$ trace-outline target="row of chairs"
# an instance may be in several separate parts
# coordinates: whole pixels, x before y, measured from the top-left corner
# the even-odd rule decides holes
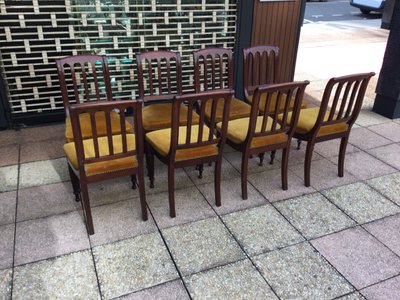
[[[180,55],[169,51],[154,51],[136,55],[139,89],[139,99],[130,101],[112,101],[109,75],[105,58],[92,55],[68,57],[57,61],[60,84],[67,115],[66,145],[64,146],[76,200],[82,199],[89,235],[94,233],[87,184],[91,182],[119,176],[132,176],[133,188],[139,187],[143,220],[148,219],[144,188],[144,165],[143,158],[145,153],[150,186],[154,187],[154,154],[168,166],[168,183],[170,216],[175,218],[174,183],[174,172],[176,168],[194,165],[198,168],[200,177],[204,163],[215,162],[215,197],[217,206],[221,205],[220,187],[222,155],[225,142],[242,153],[241,187],[243,199],[247,199],[247,166],[250,155],[259,155],[261,164],[265,152],[282,149],[282,188],[288,189],[287,173],[289,152],[292,137],[307,141],[305,168],[305,185],[310,186],[310,165],[314,143],[334,138],[341,138],[339,161],[339,176],[343,176],[344,156],[350,130],[360,110],[368,82],[374,73],[358,74],[331,79],[327,84],[320,107],[302,109],[304,92],[309,81],[277,84],[278,48],[269,46],[259,46],[244,50],[244,84],[247,103],[233,97],[232,50],[222,48],[202,49],[194,53],[195,77],[195,93],[182,94]],[[95,64],[100,62],[106,70],[103,74],[107,102],[101,100],[99,82]],[[90,102],[92,96],[87,81],[89,77],[83,65],[88,63],[94,80],[95,102]],[[81,92],[78,82],[83,82],[83,94],[86,101],[80,101]],[[76,70],[77,64],[83,74],[77,81]],[[68,81],[66,77],[66,65],[73,79]],[[229,69],[227,73],[216,70],[225,66]],[[166,102],[153,104],[159,100],[170,100]],[[78,103],[70,106],[71,98]],[[172,61],[178,63],[172,68]],[[177,82],[174,90],[172,82]],[[72,92],[67,91],[72,86]]]

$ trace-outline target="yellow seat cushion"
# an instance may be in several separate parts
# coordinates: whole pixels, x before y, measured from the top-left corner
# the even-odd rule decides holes
[[[165,157],[169,154],[170,149],[171,135],[171,128],[161,130],[153,131],[146,134],[146,139],[158,153]],[[197,158],[218,155],[218,149],[216,143],[215,145],[211,145],[192,148],[184,149],[180,149],[176,151],[175,161],[180,161]],[[178,144],[185,144],[186,139],[187,126],[180,126],[179,131]],[[191,131],[191,143],[197,142],[199,127],[198,125],[193,125]],[[209,132],[208,127],[203,127],[203,141],[208,140]]]
[[[171,123],[172,103],[163,103],[161,104],[152,104],[144,107],[142,111],[143,128],[147,131],[151,131],[156,130],[163,129],[171,127]],[[185,105],[181,105],[180,110],[180,125],[185,125],[187,121],[187,115],[188,109]],[[199,120],[199,116],[193,112],[193,116],[192,120],[193,124],[198,124]]]
[[[80,120],[82,135],[82,139],[87,139],[92,137],[92,131],[90,115],[88,113],[84,113],[79,116]],[[96,112],[95,116],[97,131],[97,136],[103,136],[107,135],[106,123],[105,116],[105,112]],[[121,133],[120,122],[120,115],[116,112],[111,112],[110,117],[112,133],[117,134]],[[66,126],[65,137],[67,142],[73,142],[74,140],[73,134],[70,117],[66,117]],[[132,125],[128,122],[126,122],[126,131],[132,134],[133,130]]]
[[[243,118],[234,120],[228,122],[227,138],[236,144],[242,144],[245,140],[247,136],[249,127],[250,117]],[[283,133],[278,134],[268,135],[266,136],[254,137],[251,142],[251,148],[256,148],[268,145],[282,143],[287,141],[287,135]],[[260,132],[262,126],[263,116],[257,117],[256,128],[255,132],[258,133]],[[268,118],[266,130],[271,130],[273,119],[269,117]],[[221,131],[222,122],[217,124],[217,128]],[[277,124],[277,128],[280,128],[279,124]]]
[[[232,120],[240,118],[247,117],[250,115],[251,108],[252,107],[241,100],[234,98],[231,101],[229,113],[229,120]],[[222,121],[223,115],[224,103],[223,99],[222,99],[218,101],[218,102],[216,110],[216,114],[215,119],[217,123]],[[207,101],[205,111],[205,113],[208,119],[211,119],[212,101]]]
[[[302,134],[309,132],[314,126],[318,117],[319,111],[319,107],[312,107],[314,108],[303,109],[300,111],[299,120],[296,128],[296,132]],[[323,136],[340,132],[344,132],[348,130],[348,124],[344,122],[340,122],[340,123],[328,125],[321,126],[316,136]],[[331,111],[327,111],[324,118],[324,121],[328,120],[330,112]],[[291,113],[288,114],[288,120],[292,119],[291,118]],[[282,114],[277,118],[282,121]]]
[[[261,96],[259,104],[259,110],[264,113],[264,109],[266,101],[267,94],[263,93]],[[276,98],[276,93],[274,93],[271,99],[271,104],[270,108],[269,113],[274,113],[276,105],[277,97]],[[281,101],[279,109],[279,113],[280,113],[284,112],[285,106],[285,101]],[[295,102],[295,98],[292,98],[290,102],[289,110],[293,110],[294,104]],[[249,103],[252,103],[253,99],[253,95],[248,95],[247,99]],[[307,106],[305,102],[302,102],[301,107],[302,108],[306,108]]]
[[[89,163],[85,164],[85,171],[87,176],[111,172],[125,169],[134,168],[137,166],[137,160],[135,155],[131,157],[119,158],[101,162]],[[63,148],[67,158],[75,169],[78,170],[78,161],[74,142],[64,144]],[[85,139],[83,143],[85,158],[94,158],[95,156],[94,144],[93,139]],[[99,152],[100,156],[104,156],[109,155],[108,141],[107,137],[98,137]],[[113,135],[113,142],[114,154],[122,153],[123,147],[121,135]],[[131,151],[135,150],[135,134],[127,134],[127,150]]]

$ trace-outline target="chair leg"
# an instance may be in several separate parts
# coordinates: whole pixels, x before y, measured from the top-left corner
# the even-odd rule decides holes
[[[248,198],[247,187],[248,166],[249,155],[248,152],[244,151],[242,154],[241,174],[241,185],[242,195],[242,199],[245,200]]]
[[[259,166],[263,166],[264,157],[265,153],[263,152],[258,154],[259,160]]]
[[[301,146],[301,142],[303,142],[299,139],[297,139],[297,148],[295,149],[300,150]]]
[[[198,178],[201,179],[203,178],[202,174],[203,174],[204,167],[203,164],[198,164],[195,169],[199,172]]]
[[[220,190],[221,182],[221,173],[222,157],[219,157],[215,164],[214,177],[215,196],[215,202],[217,207],[220,207],[221,205],[221,188]]]
[[[272,150],[270,156],[270,164],[271,166],[274,162],[276,151],[277,150]]]
[[[150,153],[146,153],[146,160],[147,172],[150,182],[150,188],[154,188],[154,154]]]
[[[339,177],[343,177],[344,175],[344,165],[346,150],[348,142],[349,136],[346,136],[341,139],[339,155],[338,162],[338,175]]]
[[[93,221],[92,217],[90,204],[89,197],[87,182],[83,179],[81,177],[81,186],[83,205],[84,212],[86,220],[88,234],[91,235],[95,234],[94,233]]]
[[[68,169],[70,177],[71,182],[73,187],[73,192],[75,197],[75,201],[77,202],[81,201],[81,195],[79,179],[76,175],[74,171],[72,169],[68,163]]]
[[[139,164],[138,177],[138,184],[140,200],[142,215],[143,222],[148,220],[148,215],[146,201],[145,190],[144,175],[143,164],[141,164],[140,166]]]
[[[287,190],[288,188],[288,165],[289,153],[289,149],[288,147],[283,149],[281,167],[282,186],[283,190]]]
[[[175,218],[176,216],[175,204],[174,193],[174,172],[175,170],[173,166],[168,166],[168,186],[169,202],[170,216],[171,218]]]
[[[136,175],[131,175],[132,189],[133,189],[135,190],[137,186],[137,180]]]
[[[307,144],[305,158],[304,170],[304,174],[305,186],[308,187],[310,186],[310,175],[311,163],[314,145],[314,141],[308,141]]]

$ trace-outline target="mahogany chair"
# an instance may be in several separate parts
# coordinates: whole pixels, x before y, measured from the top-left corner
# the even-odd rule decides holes
[[[101,102],[113,100],[109,71],[105,55],[75,55],[56,60],[56,64],[63,102],[66,114],[66,126],[65,137],[67,142],[72,142],[74,139],[70,118],[70,105],[75,103],[78,104],[86,102]],[[83,114],[80,116],[81,120],[82,138],[85,139],[92,137],[90,118],[88,114]],[[96,115],[97,133],[100,137],[106,135],[105,121],[105,117],[104,113],[100,112]],[[118,113],[114,112],[110,115],[111,119],[112,132],[116,134],[120,133],[118,125],[120,122]],[[128,132],[132,132],[132,126],[126,122],[126,128]]]
[[[174,194],[174,175],[175,169],[189,166],[203,164],[209,162],[215,162],[215,197],[217,206],[221,205],[220,187],[222,155],[225,140],[228,121],[228,113],[233,91],[227,90],[223,91],[210,91],[179,96],[175,96],[173,103],[172,126],[171,128],[153,131],[146,134],[146,141],[160,160],[168,166],[168,184],[170,217],[176,217]],[[222,115],[221,134],[217,136],[214,134],[217,115],[217,107],[222,105],[223,109]],[[186,124],[180,124],[181,112],[181,107],[187,104],[187,109]],[[207,126],[206,117],[206,110],[209,105],[211,106],[211,112],[209,126]],[[199,113],[199,119],[197,123],[193,122],[196,111]]]
[[[320,107],[309,108],[301,110],[297,127],[293,136],[300,140],[307,141],[304,169],[304,174],[305,186],[310,186],[310,172],[312,155],[315,143],[341,138],[338,161],[338,176],[343,178],[344,172],[344,164],[346,149],[351,129],[360,112],[367,87],[370,78],[376,74],[371,72],[369,73],[363,73],[333,78],[329,80],[325,88]]]
[[[76,201],[82,200],[82,204],[87,226],[87,230],[90,235],[94,234],[94,230],[88,191],[88,184],[94,182],[124,176],[134,176],[138,175],[138,183],[142,215],[143,220],[148,220],[144,187],[143,160],[143,132],[141,122],[141,109],[142,103],[135,101],[104,101],[100,102],[79,104],[70,105],[69,109],[74,139],[74,141],[65,144],[63,148],[68,161],[68,167],[71,180]],[[88,115],[92,138],[84,140],[82,127],[87,123],[83,122],[82,115]],[[105,124],[102,124],[106,132],[104,136],[100,136],[98,130],[99,127],[97,115],[100,111],[104,116]],[[133,122],[134,134],[127,131],[127,112],[133,112]],[[118,111],[119,119],[118,130],[120,134],[113,134],[113,124],[112,115]],[[79,196],[82,192],[82,198]]]
[[[282,185],[284,190],[288,190],[288,180],[287,175],[289,151],[293,134],[298,120],[301,104],[305,89],[309,82],[310,81],[298,82],[264,85],[261,85],[254,90],[254,95],[252,103],[250,117],[242,118],[229,121],[227,133],[227,143],[233,148],[242,153],[241,176],[242,199],[247,199],[248,160],[252,155],[282,149],[282,163],[281,167]],[[261,98],[265,99],[263,114],[259,115],[259,109]],[[278,116],[281,115],[281,119],[287,121],[280,124],[278,122]],[[221,129],[221,122],[216,126]],[[271,107],[274,107],[273,114]]]

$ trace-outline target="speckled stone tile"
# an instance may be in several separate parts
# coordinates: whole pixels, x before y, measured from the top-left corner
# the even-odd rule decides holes
[[[190,300],[189,296],[181,280],[177,280],[169,282],[150,288],[134,293],[118,298],[121,300],[144,300],[142,299],[151,300],[159,300],[163,299],[174,300]]]
[[[187,283],[188,289],[193,299],[274,299],[278,299],[272,291],[271,289],[249,260],[244,260],[225,266],[219,267],[184,278],[185,282]]]
[[[82,251],[63,256],[18,267],[15,268],[13,286],[13,299],[100,299],[99,291],[98,287],[93,263],[93,259],[90,251]]]
[[[140,207],[139,198],[129,200],[107,205],[100,206],[92,208],[92,213],[95,230],[95,234],[90,236],[89,235],[92,247],[107,243],[118,241],[124,239],[131,238],[143,234],[152,232],[158,230],[150,213],[148,221],[143,221]]]
[[[0,226],[0,269],[4,269],[12,267],[13,262],[14,240],[14,235],[15,225],[13,224],[7,224],[9,225],[4,225]]]
[[[311,170],[310,183],[313,188],[317,190],[320,190],[332,187],[337,186],[348,184],[356,181],[357,180],[354,176],[349,173],[345,171],[344,177],[338,177],[338,166],[331,162],[326,159],[320,159],[322,160],[313,161],[311,164]],[[295,174],[301,178],[304,186],[304,165],[298,165],[290,168]]]
[[[280,298],[289,299],[331,299],[351,292],[353,289],[341,275],[326,262],[324,258],[320,255],[307,243],[302,243],[255,257],[253,259],[263,275],[270,284]]]
[[[0,299],[11,299],[11,293],[12,273],[12,269],[6,269],[4,270],[0,270]]]
[[[367,299],[386,300],[396,300],[400,299],[400,276],[398,276],[382,282],[364,289],[360,291]]]
[[[363,226],[364,228],[392,250],[395,253],[400,256],[400,214],[389,217],[367,224]]]
[[[171,218],[169,212],[169,200],[167,192],[163,193],[153,194],[147,196],[147,202],[156,222],[160,228],[165,228],[212,217],[217,216],[210,206],[198,190],[194,187],[188,187],[190,188],[179,189],[174,191],[175,195],[176,218]]]
[[[85,225],[82,218],[78,212],[71,212],[71,213],[17,223],[16,236],[15,265],[19,265],[35,261],[49,258],[77,251],[86,249],[90,247]]]
[[[315,152],[321,155],[326,158],[337,156],[339,155],[339,151],[341,139],[334,139],[334,140],[330,140],[322,142],[316,143],[314,148],[314,152],[313,156],[314,156]],[[360,150],[349,143],[348,142],[346,149],[346,154],[355,152],[360,151]],[[303,162],[304,164],[304,159]]]
[[[207,184],[199,185],[198,187],[201,192],[205,197],[208,202],[219,215],[220,215],[257,206],[268,203],[268,201],[249,183],[247,187],[248,191],[248,199],[244,200],[242,199],[241,188],[241,181],[240,177],[232,179],[229,180],[221,181],[221,206],[217,207],[215,204],[215,193],[214,184]]]
[[[197,170],[195,170],[195,166],[187,167],[185,169],[186,172],[196,185],[208,183],[214,184],[214,176],[215,164],[213,163],[210,167],[208,164],[204,164],[203,169],[204,167],[202,179],[198,178],[198,174],[199,174]],[[233,179],[237,177],[240,177],[240,172],[235,169],[226,159],[223,159],[222,163],[221,172],[221,180],[226,180]]]
[[[353,228],[317,239],[311,242],[325,258],[358,289],[365,287],[391,277],[400,273],[400,258],[397,256],[360,227]]]
[[[366,300],[366,298],[362,296],[359,292],[355,292],[351,293],[347,295],[337,298],[334,299],[338,300]]]
[[[365,223],[371,221],[400,212],[400,207],[397,206],[364,183],[360,182],[324,191],[321,192],[332,201],[351,217],[359,223]]]
[[[367,181],[368,184],[393,201],[400,205],[400,172],[397,172],[392,174],[380,177],[375,178]]]
[[[65,143],[65,136],[60,136],[60,137],[44,141],[35,142],[23,144],[21,145],[20,162],[21,163],[31,162],[35,161],[57,159],[55,158],[65,157],[65,154],[63,150],[63,146]]]
[[[349,143],[350,143],[363,150],[374,148],[393,143],[392,141],[386,138],[385,138],[378,134],[371,131],[367,128],[354,128],[356,129],[352,129],[350,134]],[[336,156],[340,155],[339,154],[339,151],[338,150]]]
[[[42,185],[60,182],[69,180],[68,168],[67,167],[67,162],[65,158],[58,158],[60,159],[42,161],[27,163],[20,165],[20,178],[19,187],[23,188]]]
[[[14,165],[10,166],[0,167],[0,192],[15,190],[17,189],[18,179],[18,165]]]
[[[19,145],[17,144],[12,144],[7,146],[1,145],[0,148],[0,167],[17,164],[18,163],[19,155]]]
[[[31,127],[22,129],[21,132],[21,143],[29,143],[48,140],[57,139],[65,137],[65,126],[64,122],[59,124],[55,124]]]
[[[391,122],[391,119],[389,119],[385,117],[373,112],[369,110],[361,110],[361,111],[355,123],[363,127],[367,127],[369,126]]]
[[[81,204],[75,201],[75,196],[74,198],[71,182],[63,182],[55,184],[43,185],[19,190],[18,195],[17,221],[23,221],[60,214],[76,210],[81,209]]]
[[[16,200],[16,191],[12,191],[8,192],[0,193],[0,225],[10,224],[11,223],[15,222]]]
[[[21,132],[20,131],[12,130],[0,130],[0,140],[2,145],[4,146],[8,145],[15,144],[19,143],[20,139]]]
[[[300,234],[281,216],[273,206],[269,205],[265,205],[263,206],[223,216],[223,221],[242,246],[246,253],[251,256],[300,242],[304,240]]]
[[[244,257],[244,255],[239,246],[221,222],[216,217],[192,223],[169,228],[162,231],[164,237],[176,264],[184,276],[189,275],[207,269],[235,261]]]
[[[283,190],[282,187],[281,175],[281,171],[281,169],[273,170],[264,172],[259,174],[255,174],[249,175],[248,181],[266,198],[271,202],[273,202],[298,196],[303,195],[310,193],[315,192],[315,189],[311,187],[305,187],[302,179],[295,175],[292,171],[288,170],[288,190]]]
[[[263,172],[267,170],[277,169],[280,168],[280,164],[281,152],[277,151],[276,155],[276,159],[274,160],[274,164],[271,165],[269,162],[270,160],[270,152],[265,152],[264,162],[262,166],[259,166],[259,160],[258,156],[253,156],[253,158],[250,158],[248,164],[248,174],[251,174]],[[242,154],[236,151],[237,152],[225,153],[224,158],[239,172],[241,172],[241,168]]]
[[[370,126],[368,129],[392,141],[396,142],[400,142],[400,125],[394,122],[390,122],[386,123],[373,126]]]
[[[390,166],[370,155],[365,152],[360,151],[346,155],[344,168],[346,173],[350,173],[354,176],[359,179],[365,180],[384,175],[392,173],[397,170]],[[329,159],[337,165],[337,157]]]
[[[305,160],[305,155],[307,143],[303,141],[302,140],[301,146],[299,150],[297,150],[297,139],[293,139],[291,149],[290,147],[289,160],[288,165],[291,166],[299,165],[303,165]],[[318,160],[324,158],[319,154],[315,152],[314,152],[312,157],[312,161]],[[281,158],[281,156],[278,157]]]
[[[369,150],[368,152],[379,159],[383,161],[389,165],[399,170],[400,168],[400,144],[393,144],[385,146]]]
[[[178,278],[178,274],[161,238],[158,233],[152,233],[126,240],[93,248],[93,252],[102,294],[107,299],[124,295],[170,281]]]
[[[348,217],[319,193],[316,193],[280,202],[275,204],[276,208],[308,239],[314,238],[344,229],[355,225],[355,222]]]

